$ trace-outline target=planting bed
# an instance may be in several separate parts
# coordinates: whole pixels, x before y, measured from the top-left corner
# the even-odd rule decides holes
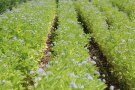
[[[135,15],[134,0],[71,0],[4,0],[0,0],[0,63],[0,90],[66,90],[73,90],[75,89],[80,90],[84,89],[85,90],[134,90],[135,86],[134,81],[135,83]],[[21,2],[25,2],[26,3],[17,4]],[[7,10],[5,9],[10,9],[11,11]]]
[[[111,2],[110,4],[108,0],[103,0],[101,1],[97,0],[93,0],[90,2],[86,0],[85,1],[81,0],[75,5],[78,7],[78,11],[82,18],[86,24],[87,28],[89,29],[92,34],[92,36],[99,45],[104,54],[107,58],[109,63],[113,66],[110,71],[111,72],[113,76],[117,77],[117,80],[115,80],[114,84],[120,83],[122,84],[118,85],[119,88],[126,89],[131,88],[129,89],[134,89],[134,75],[135,71],[134,64],[135,57],[134,52],[135,48],[134,43],[135,43],[134,38],[135,40],[134,33],[134,28],[133,24],[135,24],[129,20],[125,13],[119,12],[117,8],[112,7]],[[101,11],[101,12],[99,11],[100,9]],[[96,5],[97,7],[94,6]],[[90,9],[85,9],[88,8]]]
[[[30,84],[34,84],[35,75],[38,73],[36,71],[38,67],[38,63],[40,59],[43,55],[42,50],[48,46],[45,43],[47,39],[47,37],[50,32],[55,15],[56,11],[56,5],[55,0],[39,0],[37,1],[31,1],[26,3],[19,6],[13,10],[5,13],[0,16],[0,41],[1,39],[0,45],[1,43],[0,50],[0,61],[1,59],[0,66],[0,89],[2,90],[17,89],[29,88]]]

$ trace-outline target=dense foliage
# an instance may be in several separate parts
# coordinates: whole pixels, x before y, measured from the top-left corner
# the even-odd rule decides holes
[[[22,2],[26,2],[28,0],[0,0],[0,13],[4,12],[5,10],[10,9],[11,11],[12,7],[13,7]]]
[[[134,77],[135,71],[135,66],[134,68],[135,60],[134,62],[135,58],[135,33],[134,29],[135,23],[131,22],[130,21],[128,17],[125,13],[121,12],[115,7],[114,8],[108,0],[101,0],[103,1],[97,0],[91,0],[91,3],[88,2],[90,1],[84,0],[86,1],[80,0],[80,3],[79,0],[77,4],[78,10],[80,14],[87,26],[90,31],[91,33],[92,31],[92,37],[94,37],[97,43],[98,43],[102,50],[104,54],[107,58],[108,60],[113,66],[111,71],[114,76],[118,77],[118,82],[119,80],[122,84],[123,82],[126,83],[119,87],[134,89],[135,87],[134,83],[135,79],[135,75]],[[97,7],[94,6],[96,5]]]
[[[81,26],[77,20],[77,14],[75,11],[73,3],[71,0],[66,1],[64,0],[59,0],[58,9],[58,28],[55,32],[56,36],[54,42],[55,45],[54,45],[53,49],[55,53],[55,55],[53,58],[53,60],[48,63],[46,68],[46,72],[42,72],[41,75],[43,75],[42,80],[38,82],[37,90],[42,90],[49,89],[53,90],[54,89],[62,90],[66,89],[71,90],[75,88],[78,89],[90,89],[91,87],[91,90],[103,90],[106,86],[99,78],[98,80],[99,74],[95,75],[97,72],[98,71],[96,67],[93,65],[96,63],[89,58],[90,57],[88,53],[87,47],[85,47],[88,43],[87,37],[85,35]]]
[[[106,80],[101,78],[104,72],[99,72],[99,68],[97,68],[96,57],[90,55],[88,48],[89,41],[92,37],[98,45],[104,55],[107,59],[107,64],[111,65],[109,73],[114,77],[109,77],[109,79],[113,79],[114,83],[108,85],[108,89],[113,90],[116,88],[112,84],[117,84],[120,83],[118,87],[122,90],[134,90],[135,86],[134,82],[135,82],[135,0],[0,0],[0,65],[0,90],[21,90],[25,89],[36,90],[47,90],[45,89],[54,90],[72,90],[76,89],[78,90],[82,89],[87,90],[103,90],[107,87],[106,83],[109,83]],[[52,44],[50,43],[53,52],[47,51],[44,56],[43,50],[48,49],[47,43],[48,37],[51,33],[54,39]],[[43,65],[41,62],[41,58],[46,56],[50,56],[52,60]],[[58,23],[57,29],[54,29],[53,27],[54,22]],[[87,34],[83,31],[87,28],[88,32]],[[101,61],[97,62],[102,64],[105,62]],[[107,71],[104,75],[104,78],[106,78]],[[58,17],[58,22],[56,21],[56,17]],[[80,19],[83,22],[79,22]],[[51,31],[53,29],[53,34]]]
[[[54,0],[39,0],[38,2],[34,1],[29,2],[25,4],[23,4],[19,6],[15,9],[11,11],[7,12],[0,16],[0,64],[0,90],[7,90],[11,89],[16,90],[24,88],[22,87],[27,87],[27,85],[29,85],[31,80],[34,80],[34,76],[38,67],[38,62],[40,59],[42,55],[42,50],[46,47],[45,43],[47,39],[48,33],[50,33],[51,24],[53,21],[54,16],[55,18],[56,4]],[[35,73],[31,74],[32,71],[35,71]]]
[[[135,21],[135,0],[110,0],[114,6],[118,7],[120,11],[124,11],[123,12],[127,13],[127,14],[131,20],[131,21]]]

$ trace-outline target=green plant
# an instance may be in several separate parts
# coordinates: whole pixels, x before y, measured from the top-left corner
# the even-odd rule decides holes
[[[12,7],[13,7],[17,5],[18,3],[25,2],[24,0],[0,0],[0,13],[2,13],[8,9],[10,9],[11,11]]]
[[[134,89],[135,87],[134,83],[135,79],[134,75],[135,71],[134,64],[135,64],[134,59],[135,61],[134,49],[135,51],[134,41],[135,37],[134,36],[135,32],[134,31],[134,23],[129,20],[125,13],[121,12],[119,12],[117,8],[112,7],[112,5],[107,1],[109,0],[101,0],[103,1],[97,0],[91,0],[91,3],[88,2],[90,1],[78,0],[80,1],[76,2],[76,6],[79,13],[86,24],[86,25],[92,34],[92,37],[94,37],[97,43],[98,43],[102,50],[104,54],[107,58],[109,63],[110,63],[114,66],[113,67],[111,71],[114,76],[117,77],[119,82],[122,83],[124,82],[123,86],[120,86],[121,88]],[[101,13],[99,10],[99,9],[102,11]]]
[[[49,89],[54,90],[52,89],[61,90],[68,90],[79,89],[90,90],[88,89],[95,90],[102,90],[106,88],[106,85],[99,79],[99,74],[95,74],[98,72],[98,69],[94,66],[95,62],[93,61],[91,61],[88,51],[85,46],[88,44],[88,40],[86,35],[84,34],[83,29],[77,20],[77,14],[74,8],[74,6],[72,0],[59,0],[58,7],[58,29],[54,31],[56,35],[54,39],[54,48],[53,46],[54,55],[55,56],[51,55],[53,59],[47,64],[45,68],[45,72],[43,72],[41,73],[41,77],[38,79],[42,79],[41,81],[37,82],[37,85],[36,90],[40,90]]]
[[[127,13],[131,21],[135,21],[135,1],[133,0],[118,0],[120,1],[114,0],[110,0],[115,7],[116,5],[119,9],[119,10],[124,12]]]
[[[15,90],[29,88],[30,85],[33,80],[34,83],[35,75],[37,74],[37,70],[39,66],[39,61],[43,54],[42,50],[46,48],[46,47],[45,43],[48,37],[47,37],[50,32],[50,28],[52,27],[52,23],[55,16],[56,6],[55,0],[39,0],[37,1],[30,1],[19,6],[18,7],[13,9],[12,11],[6,12],[0,16],[0,45],[1,43],[0,50],[0,89],[3,90],[10,90],[8,89]],[[33,72],[35,73],[30,73]]]

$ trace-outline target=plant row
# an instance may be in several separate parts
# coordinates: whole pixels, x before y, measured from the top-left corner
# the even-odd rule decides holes
[[[12,7],[13,7],[20,3],[28,1],[26,0],[0,0],[0,13],[1,13],[7,10],[8,9],[10,9],[11,11]]]
[[[53,43],[54,43],[53,51],[54,51],[53,56],[50,54],[53,58],[46,66],[45,71],[41,72],[41,76],[39,77],[40,81],[36,83],[38,84],[37,85],[36,89],[39,90],[49,89],[51,90],[55,89],[62,90],[73,90],[74,88],[77,89],[84,89],[89,90],[87,89],[96,90],[103,90],[106,86],[99,78],[98,80],[99,74],[98,70],[95,66],[94,67],[95,63],[92,59],[88,58],[90,57],[86,46],[88,44],[88,40],[86,36],[83,31],[83,29],[77,20],[77,14],[74,8],[73,2],[70,0],[59,0],[58,5],[58,28],[55,32],[55,38]]]
[[[135,79],[135,75],[134,77],[135,71],[135,66],[134,68],[135,61],[134,63],[135,57],[135,38],[134,33],[135,35],[134,27],[134,23],[130,23],[128,18],[126,14],[122,12],[119,12],[117,8],[112,7],[112,5],[106,0],[98,1],[100,0],[90,0],[92,1],[90,4],[88,0],[79,0],[75,4],[79,13],[86,24],[86,25],[89,30],[89,32],[92,32],[92,37],[94,37],[96,42],[98,43],[104,54],[107,58],[109,63],[111,63],[113,67],[112,68],[111,73],[119,79],[115,81],[124,82],[124,85],[119,87],[123,88],[134,89],[135,87],[134,83]],[[101,10],[102,12],[98,11]]]
[[[56,6],[55,0],[39,0],[37,1],[31,1],[21,5],[11,11],[7,12],[2,15],[0,15],[0,90],[21,90],[25,88],[28,88],[28,85],[33,84],[34,79],[36,79],[34,76],[36,75],[38,71],[36,71],[39,65],[39,61],[40,59],[43,55],[42,50],[46,47],[45,43],[47,39],[47,37],[50,32],[53,20],[55,16]]]
[[[118,0],[120,1],[114,0],[109,0],[111,1],[113,5],[118,7],[120,11],[123,11],[128,14],[130,19],[132,20],[130,21],[135,21],[135,1],[133,0]]]

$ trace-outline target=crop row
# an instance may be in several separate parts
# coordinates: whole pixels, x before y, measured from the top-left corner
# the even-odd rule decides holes
[[[128,15],[131,20],[131,21],[135,21],[135,0],[118,0],[120,1],[114,0],[109,0],[111,1],[113,5],[118,7],[120,11],[123,11],[128,14]]]
[[[118,11],[117,7],[112,7],[111,2],[110,4],[108,0],[101,0],[103,1],[97,0],[91,0],[91,3],[89,3],[89,0],[80,0],[76,2],[76,6],[78,11],[85,23],[87,27],[92,33],[92,37],[94,37],[97,43],[98,43],[102,50],[104,54],[107,58],[109,63],[111,63],[113,66],[111,72],[115,77],[118,77],[118,82],[119,80],[122,84],[123,82],[125,83],[121,86],[119,87],[123,88],[134,89],[135,87],[134,83],[135,79],[135,75],[134,77],[135,71],[135,66],[134,68],[135,61],[134,63],[135,57],[135,38],[134,23],[130,22],[127,15],[125,13],[121,12]],[[102,12],[98,11],[101,10]],[[96,5],[97,7],[94,6]]]
[[[36,89],[39,90],[49,89],[51,90],[55,89],[62,90],[71,90],[75,88],[78,89],[84,89],[89,90],[87,89],[96,90],[103,90],[106,86],[99,78],[98,80],[99,74],[99,73],[96,67],[94,66],[95,62],[91,59],[88,57],[90,57],[86,46],[88,44],[88,40],[83,31],[83,29],[77,20],[77,14],[74,8],[73,2],[70,0],[59,0],[58,5],[58,28],[55,32],[54,43],[53,51],[55,52],[51,55],[53,57],[52,61],[49,62],[46,66],[45,71],[42,70],[41,75],[39,78],[40,79],[37,83],[37,85]]]
[[[0,0],[0,13],[4,12],[5,10],[10,9],[11,11],[12,7],[13,7],[20,3],[28,1],[26,0]]]
[[[31,1],[26,3],[19,6],[13,10],[5,13],[2,15],[0,15],[0,41],[1,39],[0,46],[0,90],[21,90],[25,88],[23,87],[28,87],[29,84],[32,84],[32,81],[34,81],[35,76],[37,72],[36,71],[39,65],[39,61],[43,54],[42,51],[46,47],[45,43],[47,39],[48,33],[50,33],[50,31],[54,17],[55,17],[56,5],[55,0],[39,0],[37,1]]]
[[[110,30],[111,32],[112,30],[111,35],[113,31],[113,34],[114,32],[113,37],[115,38],[115,42],[116,40],[118,41],[114,43],[114,42],[111,44],[116,45],[112,47],[115,49],[116,53],[114,52],[113,52],[115,55],[115,58],[113,59],[118,61],[116,63],[121,60],[123,61],[119,62],[124,65],[122,66],[123,65],[119,65],[122,67],[120,67],[122,72],[121,72],[123,77],[121,78],[125,80],[122,82],[126,82],[128,87],[131,88],[129,87],[133,88],[134,86],[133,81],[134,83],[134,79],[131,78],[135,77],[133,75],[135,71],[134,72],[135,68],[133,65],[132,65],[134,61],[135,57],[134,56],[134,51],[135,49],[133,43],[134,45],[135,41],[134,33],[135,35],[134,28],[135,28],[134,25],[135,25],[132,21],[132,23],[130,23],[130,20],[129,20],[127,15],[125,13],[121,12],[119,12],[117,8],[112,7],[111,3],[109,1],[105,0],[101,1],[93,0],[95,5],[99,6],[105,14],[106,18],[107,16],[107,21],[110,22],[111,22],[110,25]],[[125,71],[122,70],[124,67],[127,68]],[[117,54],[118,53],[120,54],[119,58],[118,56],[116,56]],[[119,74],[117,75],[121,77],[121,74]],[[120,70],[116,71],[118,73],[121,71],[118,71]],[[119,59],[115,59],[117,57]],[[132,64],[130,64],[131,62]],[[122,81],[121,79],[120,81]]]

